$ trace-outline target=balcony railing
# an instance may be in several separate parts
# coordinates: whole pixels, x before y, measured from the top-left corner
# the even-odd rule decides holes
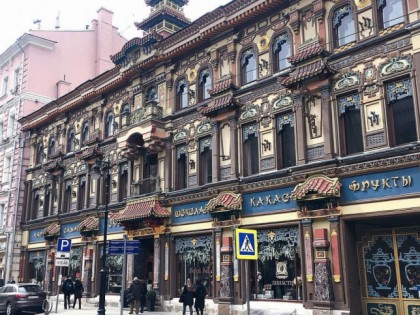
[[[131,195],[133,196],[137,196],[156,192],[160,192],[160,177],[151,177],[153,178],[149,178],[143,179],[133,183],[131,186]]]

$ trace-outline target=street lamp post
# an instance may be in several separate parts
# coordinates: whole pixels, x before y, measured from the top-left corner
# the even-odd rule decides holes
[[[101,176],[101,165],[104,177],[105,175],[105,198],[104,221],[103,246],[102,261],[102,268],[100,272],[100,283],[99,304],[97,312],[98,315],[105,315],[105,304],[106,282],[107,277],[106,258],[107,254],[106,250],[107,240],[108,218],[108,205],[109,195],[110,173],[110,162],[103,160],[97,160],[91,171],[91,175],[93,179],[99,179]]]

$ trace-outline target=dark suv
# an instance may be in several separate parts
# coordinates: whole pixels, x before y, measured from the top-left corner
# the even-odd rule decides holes
[[[18,313],[22,311],[28,311],[40,313],[43,312],[42,308],[43,302],[46,298],[46,294],[39,285],[35,284],[27,283],[17,283],[15,284],[7,284],[0,288],[0,312],[6,312],[7,315],[10,315]]]

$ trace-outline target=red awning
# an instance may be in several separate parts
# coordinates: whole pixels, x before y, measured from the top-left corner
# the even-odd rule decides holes
[[[205,208],[208,212],[213,212],[216,208],[221,207],[223,207],[225,211],[226,210],[241,210],[242,208],[242,198],[241,194],[236,194],[232,192],[222,192],[216,197],[211,199],[208,203]]]
[[[294,189],[291,194],[292,199],[296,200],[300,200],[305,198],[306,194],[310,192],[312,193],[316,193],[321,196],[327,197],[331,196],[336,197],[340,197],[340,190],[341,184],[337,178],[330,178],[326,176],[322,175],[315,175],[310,177],[303,183],[297,185]]]
[[[57,223],[52,223],[44,229],[41,233],[41,235],[45,237],[46,236],[55,236],[60,235],[60,225]]]
[[[153,217],[158,218],[165,218],[170,216],[170,212],[161,206],[159,200],[147,200],[145,201],[139,201],[128,204],[123,212],[115,215],[115,217],[113,217],[114,221],[119,222],[140,219]]]
[[[92,216],[85,218],[77,227],[77,230],[80,231],[94,231],[99,230],[99,218]]]

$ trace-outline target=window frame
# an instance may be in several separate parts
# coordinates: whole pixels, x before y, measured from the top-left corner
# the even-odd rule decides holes
[[[202,185],[212,183],[212,137],[210,136],[199,139],[199,184]]]
[[[401,8],[402,12],[403,15],[397,18],[392,18],[385,22],[384,21],[384,9],[387,5],[385,0],[376,0],[375,3],[377,10],[375,10],[377,15],[378,27],[380,30],[384,30],[391,27],[401,23],[405,23],[406,19],[405,17],[406,15],[406,7],[403,0],[402,2],[401,0],[398,2],[401,4]],[[391,24],[392,19],[393,20],[397,20],[395,22]],[[381,2],[385,3],[385,7],[384,5],[383,7]],[[395,11],[391,9],[391,13]],[[385,25],[386,23],[390,23],[389,25]]]
[[[104,135],[105,133],[105,138],[108,138],[114,136],[114,132],[115,132],[114,128],[115,116],[113,112],[114,111],[108,111],[105,116],[105,130]]]
[[[242,126],[242,144],[243,148],[242,152],[243,156],[243,174],[245,177],[255,175],[260,172],[259,158],[260,154],[260,140],[258,126],[257,122],[252,122]],[[254,135],[254,139],[249,138],[250,135]]]
[[[87,121],[83,123],[83,125],[81,135],[81,142],[84,146],[89,139],[90,135],[90,125]]]
[[[283,70],[287,69],[291,67],[291,63],[289,62],[287,58],[292,56],[292,46],[289,34],[288,32],[282,32],[274,37],[272,48],[273,72],[279,72]],[[282,59],[286,60],[286,64],[287,63],[285,67],[281,67],[280,62],[280,56],[282,49],[282,47],[284,43],[288,43],[289,49],[288,47],[289,52],[287,56]],[[287,35],[287,39],[282,41],[282,37],[283,37]]]
[[[257,81],[258,77],[257,66],[257,58],[256,49],[253,47],[249,47],[245,49],[241,52],[240,59],[240,69],[241,85],[244,85]],[[249,69],[247,68],[252,66],[249,62],[249,61],[252,57],[254,63],[254,69],[247,70]],[[253,74],[251,79],[248,79],[248,72],[250,72],[254,73]],[[245,55],[248,54],[248,56]]]
[[[42,164],[44,159],[44,148],[42,143],[38,143],[36,147],[35,164],[35,165]]]
[[[118,198],[120,202],[127,198],[129,194],[128,182],[129,174],[129,167],[128,162],[124,162],[126,163],[121,163],[119,166],[118,190]]]
[[[120,115],[120,122],[121,128],[126,127],[130,125],[130,118],[131,108],[130,104],[127,103],[122,105]]]
[[[208,90],[211,90],[213,85],[212,71],[211,71],[210,67],[207,67],[200,70],[199,73],[197,80],[198,92],[198,102],[203,101],[210,98],[211,96]]]
[[[74,151],[75,149],[75,144],[74,142],[75,138],[75,132],[73,128],[70,128],[67,133],[67,153],[70,153]]]
[[[331,25],[334,48],[338,48],[349,44],[357,41],[357,27],[356,22],[354,16],[354,11],[352,5],[349,3],[345,3],[341,5],[333,10],[332,11]],[[351,22],[353,29],[349,31],[353,31],[352,34],[344,36],[345,37],[340,36],[340,27],[351,24],[348,21],[346,25],[342,23],[344,19],[347,21],[348,17],[352,17],[353,24]],[[343,42],[341,43],[341,39]]]
[[[277,169],[282,169],[284,168],[296,166],[297,157],[296,156],[297,151],[296,148],[296,133],[295,122],[296,120],[294,112],[290,109],[289,111],[283,112],[276,115],[276,147],[277,153],[276,151],[277,161]],[[285,162],[285,156],[284,152],[288,152],[291,148],[285,148],[286,138],[282,135],[290,130],[287,128],[293,128],[292,132],[293,134],[293,141],[294,147],[293,145],[294,160],[290,164]],[[280,119],[282,116],[283,120]]]
[[[187,145],[185,144],[180,144],[175,147],[175,163],[176,167],[175,182],[175,190],[186,189],[188,186],[188,152]],[[179,176],[182,175],[184,176]]]
[[[48,154],[49,158],[50,156],[55,154],[56,152],[55,141],[55,137],[53,136],[49,138],[48,145]]]
[[[72,180],[70,179],[66,179],[64,182],[64,192],[62,208],[62,213],[68,213],[71,211],[72,197]]]
[[[186,78],[182,78],[177,81],[176,90],[176,99],[175,97],[176,103],[176,108],[177,110],[181,110],[187,108],[188,108],[189,99],[188,88],[188,82]],[[180,90],[182,86],[182,93]]]

